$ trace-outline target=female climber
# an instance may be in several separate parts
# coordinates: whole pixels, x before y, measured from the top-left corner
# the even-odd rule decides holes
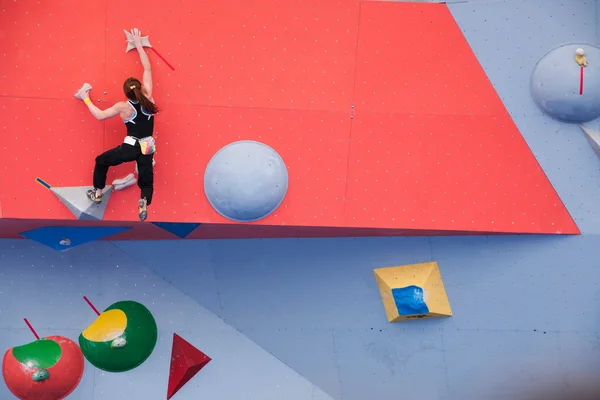
[[[152,203],[153,189],[153,155],[155,148],[153,135],[154,123],[154,117],[159,111],[154,101],[153,94],[153,85],[150,61],[141,43],[141,32],[137,29],[132,29],[133,42],[139,54],[144,69],[142,83],[134,77],[127,78],[124,83],[123,88],[127,101],[122,101],[105,110],[101,110],[93,104],[88,95],[91,87],[88,83],[77,92],[76,96],[84,101],[92,115],[99,120],[103,120],[119,116],[127,128],[127,134],[122,144],[96,157],[93,178],[93,188],[87,192],[88,198],[97,204],[101,204],[109,167],[119,165],[126,162],[136,161],[138,169],[138,185],[141,191],[141,196],[138,202],[138,211],[140,220],[144,221],[148,215],[147,207]]]

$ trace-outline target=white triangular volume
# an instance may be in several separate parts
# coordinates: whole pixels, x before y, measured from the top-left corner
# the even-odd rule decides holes
[[[73,214],[78,220],[102,220],[113,189],[109,184],[103,191],[104,195],[102,203],[98,204],[93,203],[87,196],[86,193],[89,189],[94,189],[90,186],[64,187],[53,187],[50,189],[59,199]]]
[[[599,159],[600,157],[600,132],[593,130],[582,125],[580,125],[581,129],[583,130],[586,135],[586,137],[592,148],[598,157]]]

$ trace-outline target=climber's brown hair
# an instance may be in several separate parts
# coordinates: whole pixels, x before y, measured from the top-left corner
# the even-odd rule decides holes
[[[145,111],[150,114],[155,114],[159,112],[158,107],[151,101],[146,97],[142,91],[142,86],[140,81],[134,77],[130,77],[124,82],[123,89],[125,94],[128,99],[134,101],[138,102]]]

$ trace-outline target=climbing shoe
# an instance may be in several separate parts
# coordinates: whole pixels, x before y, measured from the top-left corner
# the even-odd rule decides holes
[[[142,221],[146,220],[148,212],[147,211],[147,203],[146,199],[140,199],[138,203],[139,211],[139,217],[140,221]]]
[[[99,197],[97,194],[98,189],[91,189],[86,192],[87,197],[93,202],[97,204],[100,204],[102,201],[103,195],[101,191]]]

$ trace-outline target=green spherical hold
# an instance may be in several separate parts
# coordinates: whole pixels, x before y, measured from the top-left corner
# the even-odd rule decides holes
[[[110,372],[124,372],[135,368],[142,364],[152,353],[157,341],[157,324],[150,311],[142,304],[132,301],[121,301],[111,305],[97,318],[95,322],[80,334],[79,341],[81,349],[86,359],[97,368]]]

